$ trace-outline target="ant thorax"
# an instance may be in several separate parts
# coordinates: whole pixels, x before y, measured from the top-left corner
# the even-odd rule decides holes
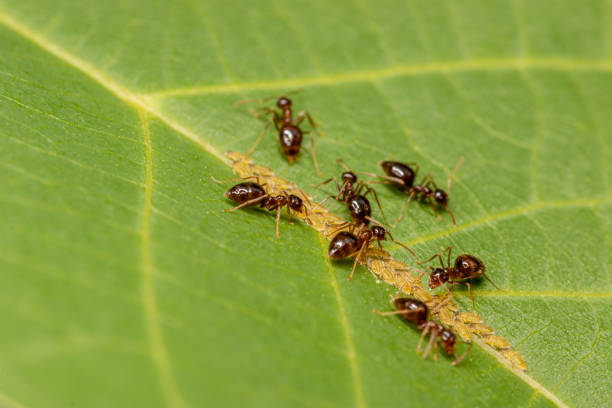
[[[449,274],[445,267],[443,270],[442,268],[435,268],[430,275],[429,286],[430,289],[434,289],[440,286],[449,280]]]

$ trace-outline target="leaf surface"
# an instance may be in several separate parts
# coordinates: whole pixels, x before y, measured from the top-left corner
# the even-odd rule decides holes
[[[280,2],[193,1],[163,2],[119,1],[97,2],[0,1],[0,98],[1,108],[0,236],[3,324],[0,353],[0,404],[8,406],[379,406],[606,406],[610,385],[612,169],[612,3],[608,1],[559,2],[485,1]],[[338,156],[356,170],[377,172],[377,161],[388,158],[417,162],[440,183],[463,156],[466,162],[453,179],[451,205],[459,226],[452,228],[447,214],[439,223],[426,207],[411,204],[406,220],[393,233],[425,258],[447,244],[484,259],[490,277],[506,291],[497,291],[486,280],[474,286],[479,315],[525,357],[529,371],[519,376],[477,346],[459,367],[420,358],[414,351],[420,334],[395,319],[376,317],[371,310],[388,308],[389,286],[375,283],[363,267],[349,283],[350,262],[329,263],[326,242],[305,225],[281,223],[282,240],[274,236],[274,216],[255,209],[223,214],[230,205],[210,177],[233,178],[224,150],[246,151],[265,125],[235,101],[279,94],[299,87],[307,90],[294,96],[295,108],[309,110],[325,133],[317,142],[318,159],[326,176],[339,174]],[[326,193],[308,187],[318,182],[306,143],[298,164],[288,166],[271,131],[252,157],[322,199]],[[406,197],[382,186],[376,188],[389,218],[396,217]],[[457,287],[455,297],[469,311],[470,299]],[[397,259],[410,260],[406,253],[394,249]],[[333,211],[348,215],[338,204]]]

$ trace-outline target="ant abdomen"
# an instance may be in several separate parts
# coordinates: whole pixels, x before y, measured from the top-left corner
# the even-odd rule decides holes
[[[225,197],[229,199],[238,203],[243,203],[247,201],[255,199],[266,195],[265,190],[259,184],[252,182],[245,182],[236,185],[231,188],[225,193]]]
[[[291,125],[283,125],[279,133],[281,148],[288,161],[292,164],[296,160],[301,148],[302,138],[303,137],[302,132],[297,126]]]
[[[453,278],[455,280],[463,280],[473,278],[484,274],[485,270],[485,266],[483,262],[475,256],[467,254],[462,254],[456,258],[455,263],[455,272]]]
[[[403,191],[408,191],[410,187],[412,187],[416,176],[415,171],[409,166],[405,164],[400,162],[388,161],[384,161],[380,163],[380,164],[387,176],[402,180],[403,184],[397,183],[395,184],[397,188]]]
[[[405,297],[402,297],[393,299],[393,304],[396,309],[401,312],[400,314],[404,319],[409,321],[417,326],[419,326],[427,322],[428,318],[428,308],[425,303],[419,300],[411,298]]]
[[[354,221],[368,226],[369,222],[368,218],[371,216],[371,207],[369,201],[364,196],[358,195],[353,195],[348,201],[348,205],[351,217]]]
[[[357,237],[351,233],[346,231],[340,231],[331,241],[329,247],[328,256],[333,259],[340,259],[348,257],[355,253],[359,249],[360,243]]]

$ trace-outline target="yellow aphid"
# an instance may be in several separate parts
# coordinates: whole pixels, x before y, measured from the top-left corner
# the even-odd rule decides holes
[[[404,263],[403,262],[392,259],[390,259],[388,263],[392,268],[403,270],[409,270],[410,268]]]
[[[443,307],[438,311],[438,315],[443,324],[447,325],[448,326],[452,326],[454,318],[453,314],[448,308],[444,307]]]
[[[229,158],[229,159],[235,163],[240,162],[252,163],[252,159],[251,159],[247,156],[241,153],[232,151],[229,151],[224,154]]]
[[[377,275],[382,276],[385,271],[385,265],[383,261],[378,259],[373,259],[375,260],[371,260],[368,264],[368,266],[372,272],[373,272]]]
[[[458,317],[462,322],[467,323],[480,323],[482,322],[482,318],[474,313],[468,313],[464,312],[462,313],[458,313]]]
[[[265,177],[270,177],[269,182],[271,178],[272,179],[277,181],[281,181],[288,186],[291,184],[283,179],[280,179],[276,177],[274,177],[274,171],[269,168],[264,166],[256,165],[251,165],[251,170],[254,175]]]
[[[510,348],[510,344],[509,343],[506,339],[496,335],[489,335],[484,337],[483,338],[483,339],[486,343],[495,348],[500,349]]]
[[[453,327],[457,334],[459,334],[464,341],[470,341],[471,337],[471,332],[467,325],[458,319],[454,320],[454,325],[450,324],[448,325]]]
[[[420,300],[427,304],[429,304],[432,302],[433,298],[430,293],[421,288],[416,287],[414,291],[414,295]]]
[[[383,259],[387,259],[391,256],[387,251],[377,248],[368,248],[366,252],[367,256],[377,258]]]
[[[469,325],[472,331],[480,336],[485,336],[490,335],[495,333],[495,331],[489,326],[483,323],[475,323]]]
[[[521,355],[517,352],[511,349],[506,349],[501,351],[501,354],[506,358],[515,366],[523,371],[527,369],[525,361]]]

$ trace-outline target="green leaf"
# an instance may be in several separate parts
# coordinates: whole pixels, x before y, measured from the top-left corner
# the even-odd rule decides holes
[[[0,405],[12,407],[227,406],[606,406],[610,394],[612,215],[612,1],[364,1],[150,2],[131,0],[99,2],[4,0],[0,1],[0,135],[0,266],[3,290],[0,359]],[[389,157],[418,163],[440,183],[462,156],[466,162],[453,179],[451,206],[459,225],[453,229],[446,213],[440,223],[426,207],[410,204],[407,218],[393,234],[426,258],[446,244],[484,259],[490,277],[506,291],[496,291],[486,280],[474,286],[479,315],[526,358],[527,372],[516,373],[478,346],[461,365],[422,359],[414,352],[420,334],[397,319],[376,317],[371,310],[389,308],[390,285],[376,284],[363,266],[349,283],[350,262],[330,263],[326,256],[327,242],[304,224],[281,222],[282,240],[275,239],[273,215],[257,209],[225,213],[224,187],[209,179],[234,177],[222,153],[227,150],[247,151],[265,125],[235,101],[279,94],[298,87],[306,90],[294,96],[295,108],[309,110],[325,133],[317,142],[318,159],[326,176],[339,174],[338,156],[356,170],[376,172],[378,161]],[[252,157],[322,199],[325,193],[308,187],[318,181],[306,144],[299,162],[288,166],[271,131]],[[381,185],[377,189],[388,217],[396,217],[406,197]],[[471,307],[466,292],[456,288],[455,297],[468,312]],[[393,256],[408,262],[410,255],[396,249]],[[339,204],[332,209],[347,216]]]

